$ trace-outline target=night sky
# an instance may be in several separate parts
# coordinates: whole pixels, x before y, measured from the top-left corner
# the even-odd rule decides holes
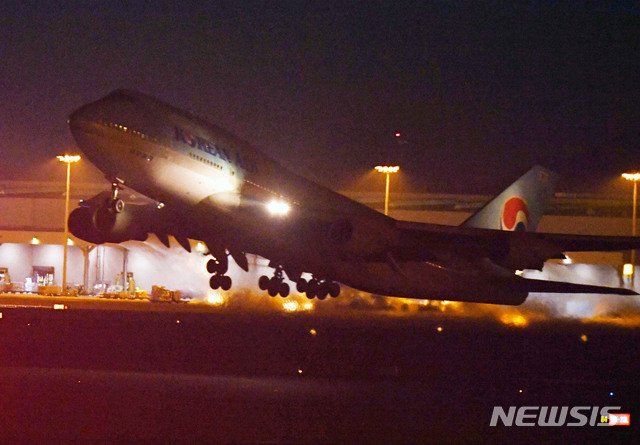
[[[134,88],[186,109],[243,137],[271,156],[312,179],[339,188],[348,188],[380,161],[400,163],[407,188],[424,191],[492,193],[537,162],[561,173],[561,190],[594,191],[624,171],[640,167],[640,8],[630,1],[555,2],[535,1],[484,2],[395,0],[370,2],[297,2],[287,1],[174,3],[130,2],[3,2],[0,9],[0,179],[64,178],[64,170],[48,161],[61,151],[76,150],[66,123],[70,111],[117,88]]]

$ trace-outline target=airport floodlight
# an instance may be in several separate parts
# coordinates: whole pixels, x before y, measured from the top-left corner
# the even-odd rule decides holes
[[[72,155],[66,154],[57,156],[57,160],[67,165],[66,187],[65,200],[64,233],[63,252],[63,269],[62,290],[64,293],[66,289],[67,267],[67,248],[69,244],[68,222],[69,214],[70,177],[70,170],[71,164],[79,162],[81,158],[79,155]]]
[[[375,170],[380,173],[384,173],[386,176],[385,199],[385,206],[384,215],[388,215],[389,198],[389,194],[390,174],[399,172],[399,166],[379,166],[381,165],[375,167]]]
[[[381,173],[397,173],[399,170],[399,166],[377,166],[376,165],[375,170]]]
[[[78,155],[70,155],[64,154],[66,155],[58,155],[57,157],[58,161],[68,164],[75,163],[79,161],[80,161],[81,157]]]
[[[634,186],[633,191],[633,199],[632,222],[632,236],[636,236],[636,219],[637,197],[637,184],[640,179],[640,175],[639,171],[634,173],[623,173],[621,176],[625,179],[633,182]],[[635,250],[631,250],[631,266],[635,265]],[[633,286],[634,268],[633,266],[630,273],[632,286]]]

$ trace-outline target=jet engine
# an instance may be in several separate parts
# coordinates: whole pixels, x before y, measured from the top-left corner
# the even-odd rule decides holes
[[[70,214],[68,223],[70,232],[77,237],[91,243],[99,244],[106,243],[118,243],[130,240],[136,240],[143,241],[147,238],[152,220],[149,205],[126,205],[120,200],[113,200],[110,192],[103,192],[83,203]]]

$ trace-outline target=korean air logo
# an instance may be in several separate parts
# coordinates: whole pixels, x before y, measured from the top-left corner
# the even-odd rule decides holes
[[[507,200],[503,207],[501,219],[501,230],[514,231],[526,231],[529,224],[529,213],[527,203],[521,198],[516,196]]]

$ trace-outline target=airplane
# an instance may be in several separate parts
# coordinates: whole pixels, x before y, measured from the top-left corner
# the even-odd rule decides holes
[[[111,181],[111,188],[84,202],[69,216],[69,229],[75,236],[94,244],[144,240],[153,232],[168,248],[170,234],[189,252],[191,239],[205,243],[212,257],[207,263],[211,288],[229,290],[233,282],[227,274],[230,255],[241,269],[248,271],[247,253],[263,256],[274,270],[273,277],[261,276],[257,285],[272,296],[288,297],[290,290],[284,275],[296,285],[296,290],[310,298],[338,297],[341,283],[362,291],[386,296],[513,305],[522,304],[531,292],[637,295],[634,290],[524,278],[515,271],[541,268],[546,260],[565,258],[564,251],[615,251],[640,247],[640,238],[539,233],[534,231],[554,188],[557,175],[537,165],[458,227],[399,221],[289,171],[244,140],[196,116],[143,93],[121,89],[76,110],[68,118],[71,132],[82,153]]]

